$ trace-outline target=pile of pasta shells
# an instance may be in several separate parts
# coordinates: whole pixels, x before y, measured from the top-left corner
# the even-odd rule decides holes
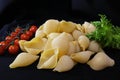
[[[106,69],[105,68],[114,66],[115,62],[115,61],[106,54],[99,44],[99,43],[93,40],[90,40],[86,35],[96,30],[96,27],[92,24],[88,22],[85,21],[83,24],[78,24],[71,21],[67,21],[63,20],[59,21],[54,19],[49,19],[38,28],[35,34],[35,37],[29,41],[24,40],[20,40],[19,43],[20,47],[22,51],[20,54],[18,54],[14,61],[8,66],[11,68],[25,67],[30,65],[36,61],[37,59],[38,61],[38,63],[36,67],[38,69],[52,69],[53,71],[62,72],[68,71],[72,69],[75,65],[79,63],[82,64],[88,64],[91,68],[91,69],[99,71],[98,70]],[[91,58],[92,55],[94,55],[95,56]]]

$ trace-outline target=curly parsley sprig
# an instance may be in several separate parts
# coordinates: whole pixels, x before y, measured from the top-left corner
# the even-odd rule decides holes
[[[113,25],[110,21],[110,19],[109,21],[105,15],[103,15],[99,14],[100,18],[101,16],[100,21],[92,21],[91,23],[96,26],[96,30],[93,32],[89,34],[87,34],[88,38],[93,39],[91,40],[95,40],[100,43],[103,48],[108,47],[113,48],[120,49],[120,27],[116,26]]]

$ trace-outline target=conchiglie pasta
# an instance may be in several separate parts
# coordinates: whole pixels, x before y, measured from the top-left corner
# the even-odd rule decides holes
[[[46,51],[44,51],[41,55],[41,56],[39,60],[39,62],[37,66],[37,69],[51,69],[55,67],[57,63],[59,53],[59,49],[50,49]]]
[[[56,66],[53,70],[53,71],[62,72],[68,71],[72,69],[75,65],[76,63],[69,57],[71,56],[63,55],[59,60]]]
[[[35,37],[41,37],[42,38],[46,36],[46,35],[43,30],[44,25],[43,27],[43,25],[41,26],[37,29],[35,33]]]
[[[77,53],[71,54],[71,58],[77,62],[82,63],[86,63],[90,58],[92,54],[93,56],[94,52],[90,51],[82,51]]]
[[[73,54],[77,52],[80,52],[80,48],[78,42],[76,41],[72,41],[70,42],[69,43],[69,47],[67,55],[69,55]]]
[[[25,42],[24,45],[25,50],[29,53],[36,55],[40,53],[40,52],[44,50],[44,47],[47,41],[47,39],[45,38],[36,37],[32,39],[33,40],[27,41]]]
[[[71,55],[71,54],[75,53],[76,49],[76,47],[73,42],[72,40],[70,43],[69,41],[69,47],[67,55]]]
[[[83,33],[78,30],[74,30],[72,33],[73,38],[76,40],[78,40],[79,36],[83,35]]]
[[[78,42],[79,44],[81,49],[84,51],[88,48],[90,42],[89,38],[84,35],[82,35],[78,38]]]
[[[48,35],[49,34],[53,32],[58,32],[59,22],[59,21],[54,19],[50,19],[46,21],[43,25],[44,26],[43,29],[44,33]]]
[[[24,40],[19,40],[19,44],[20,48],[22,51],[26,51],[26,49],[24,47],[24,43],[28,41]]]
[[[46,37],[49,39],[53,39],[60,35],[60,33],[51,33]]]
[[[78,30],[83,33],[85,33],[85,30],[83,26],[80,25],[82,24],[76,24],[77,30]]]
[[[44,51],[51,49],[52,49],[52,39],[48,39],[44,47]]]
[[[60,30],[60,32],[65,32],[70,33],[75,30],[76,26],[75,23],[68,21],[70,22],[68,22],[64,20],[63,20],[61,21],[60,22],[60,26],[59,24]]]
[[[63,55],[67,54],[69,45],[69,41],[67,37],[66,38],[67,34],[68,33],[63,32],[65,33],[62,33],[57,37],[54,39],[53,38],[52,44],[52,48],[58,48],[60,50],[60,54],[59,57],[61,57]]]
[[[95,41],[90,41],[90,43],[88,49],[89,50],[93,51],[94,52],[99,52],[101,49],[100,45]]]
[[[92,24],[88,22],[85,21],[83,25],[81,26],[83,26],[85,30],[85,34],[91,33],[92,32],[96,30],[96,27]]]
[[[78,41],[73,41],[73,43],[75,46],[75,52],[80,52],[81,51]]]
[[[19,54],[15,59],[9,66],[11,68],[15,68],[28,66],[32,64],[34,62],[39,58],[39,56],[30,54],[25,52],[23,52]]]
[[[103,52],[98,52],[92,59],[87,62],[88,65],[94,70],[98,71],[104,69],[108,67],[111,67],[115,65],[115,61],[106,54],[104,53],[106,52],[101,51]]]

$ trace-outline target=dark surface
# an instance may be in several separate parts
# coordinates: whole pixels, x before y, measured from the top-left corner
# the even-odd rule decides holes
[[[98,13],[102,13],[107,15],[112,21],[115,25],[120,25],[119,21],[120,17],[118,14],[120,13],[119,7],[115,4],[117,4],[117,1],[113,2],[113,0],[105,0],[105,3],[102,5],[101,2],[98,6],[97,4],[98,4],[97,0],[92,0],[90,3],[89,2],[89,0],[84,0],[87,2],[90,4],[95,4],[94,5],[93,13],[89,12],[89,10],[90,9],[81,5],[78,5],[78,7],[82,7],[86,9],[85,11],[85,12],[80,10],[73,9],[72,2],[72,0],[40,0],[40,3],[39,0],[15,0],[2,12],[4,13],[0,14],[0,27],[2,28],[0,31],[0,38],[6,36],[6,32],[13,28],[14,27],[19,24],[24,25],[28,23],[33,24],[41,25],[43,23],[48,19],[52,18],[60,20],[64,19],[67,20],[73,21],[77,23],[81,23],[84,21],[99,20]],[[62,73],[54,72],[51,70],[38,70],[36,67],[38,61],[37,61],[33,64],[27,67],[12,69],[9,68],[9,64],[14,60],[16,56],[12,56],[6,55],[9,53],[5,53],[7,54],[3,56],[0,56],[0,71],[1,75],[0,76],[0,80],[44,80],[120,80],[120,50],[112,49],[105,49],[105,51],[109,56],[115,60],[115,66],[110,68],[107,68],[103,70],[99,71],[95,71],[90,68],[87,64],[78,64],[71,70],[67,72]],[[73,1],[77,1],[78,0],[73,0]],[[105,9],[103,6],[106,6]],[[91,7],[90,5],[88,6]],[[86,12],[87,11],[88,9],[88,12]],[[101,1],[103,0],[99,0]]]
[[[4,10],[0,13],[0,28],[4,26],[2,25],[8,24],[17,19],[18,20],[30,20],[28,19],[36,20],[36,19],[40,21],[42,23],[47,19],[54,18],[59,19],[76,20],[76,21],[80,19],[87,20],[85,21],[97,20],[99,19],[98,14],[105,14],[110,20],[111,18],[112,23],[116,25],[120,26],[119,20],[120,18],[119,13],[120,15],[120,6],[118,6],[119,1],[107,0],[88,0],[7,0],[12,2],[10,3],[12,4],[7,5]]]

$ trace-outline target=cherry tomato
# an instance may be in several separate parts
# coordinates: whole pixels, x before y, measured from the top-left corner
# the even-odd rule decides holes
[[[2,46],[0,46],[0,55],[3,55],[5,51],[5,48]]]
[[[16,32],[11,32],[11,36],[14,37],[15,37],[19,34]]]
[[[6,44],[9,45],[11,41],[9,40],[5,40]]]
[[[1,41],[0,43],[0,47],[1,45],[4,49],[8,46],[7,45],[5,41]]]
[[[19,45],[19,39],[15,39],[14,41],[14,45],[20,46]]]
[[[19,49],[19,46],[15,45],[10,45],[8,49],[9,54],[10,54],[14,55],[18,53]]]
[[[31,38],[26,34],[24,33],[20,35],[20,39],[23,40],[29,40]]]
[[[13,37],[11,36],[7,36],[6,35],[5,40],[12,41],[13,39]]]
[[[22,29],[23,28],[17,27],[15,30],[15,32],[19,33]]]
[[[34,32],[28,31],[26,31],[26,34],[31,37],[32,37],[33,33]]]
[[[32,25],[29,30],[30,31],[34,33],[36,32],[37,28],[37,26],[33,25]]]

